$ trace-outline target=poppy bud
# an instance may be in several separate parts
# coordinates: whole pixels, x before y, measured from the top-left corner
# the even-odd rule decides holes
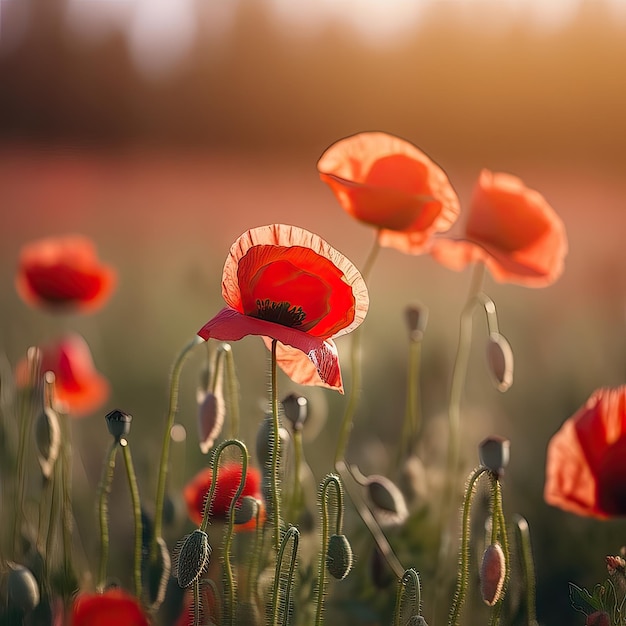
[[[507,466],[510,458],[510,440],[496,435],[485,438],[479,445],[479,455],[480,463],[494,473],[500,475]]]
[[[422,304],[413,304],[407,306],[405,309],[405,317],[409,333],[409,337],[411,341],[417,342],[423,340],[423,335],[427,325],[429,309]]]
[[[251,496],[244,496],[236,505],[234,516],[234,522],[236,525],[247,524],[256,518],[259,507],[259,503],[255,497]]]
[[[292,425],[294,431],[298,431],[302,429],[308,416],[308,402],[305,397],[292,393],[283,399],[282,403],[285,416]]]
[[[151,604],[154,608],[158,608],[164,601],[171,572],[171,561],[170,552],[164,540],[160,536],[157,540],[157,557],[155,561],[149,558],[144,559],[142,565],[142,576],[146,584],[148,599]],[[144,519],[144,530],[147,525],[147,520]]]
[[[177,575],[179,586],[183,588],[187,587],[200,577],[208,564],[211,551],[208,539],[208,535],[200,529],[196,529],[186,537],[178,555],[177,566]]]
[[[107,414],[105,418],[109,432],[118,443],[122,438],[126,438],[129,433],[132,419],[132,415],[126,413],[118,409],[115,409]]]
[[[349,542],[346,536],[334,534],[329,539],[326,557],[326,565],[329,572],[335,579],[342,580],[347,576],[352,568],[353,556],[352,550]]]
[[[596,611],[596,612],[589,614],[586,619],[585,626],[611,626],[610,616],[606,612],[602,611]]]
[[[493,384],[499,391],[504,392],[508,390],[513,381],[513,354],[511,346],[504,336],[496,332],[490,334],[487,347],[487,361]]]
[[[494,606],[500,599],[504,583],[505,575],[505,559],[503,551],[499,543],[493,543],[488,546],[483,554],[480,571],[480,588],[483,601],[489,606]]]
[[[7,591],[8,603],[11,611],[17,612],[24,616],[28,614],[38,606],[40,601],[40,593],[38,584],[34,576],[30,570],[19,564],[9,562],[8,565],[9,570],[7,580]]]
[[[45,407],[35,420],[35,438],[37,449],[37,455],[42,473],[45,479],[49,479],[51,475],[60,450],[61,437],[59,421],[57,413],[50,407]]]
[[[212,448],[216,439],[220,434],[222,429],[225,417],[225,403],[222,393],[216,394],[208,391],[204,397],[198,408],[198,429],[200,450],[203,454],[207,454]]]
[[[384,476],[376,475],[367,476],[366,488],[369,501],[374,505],[374,511],[380,519],[380,521],[386,525],[401,525],[408,517],[408,510],[404,496],[398,487],[390,480]]]

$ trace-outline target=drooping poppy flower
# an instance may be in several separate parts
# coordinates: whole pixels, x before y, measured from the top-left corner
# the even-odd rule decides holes
[[[228,341],[238,340],[248,335],[258,335],[278,340],[277,359],[279,364],[294,381],[303,384],[322,384],[343,391],[337,351],[332,339],[356,329],[365,317],[369,303],[367,288],[361,275],[352,263],[318,236],[294,226],[275,224],[246,231],[232,246],[224,267],[222,282],[222,294],[228,306],[223,309],[200,329],[198,335],[206,340],[211,338]]]
[[[81,594],[75,600],[72,612],[72,626],[149,626],[150,622],[142,610],[136,598],[119,588],[112,588],[103,593]]]
[[[106,378],[96,370],[93,361],[89,347],[84,338],[77,334],[70,334],[65,336],[58,341],[41,347],[41,372],[52,371],[55,376],[54,390],[55,402],[61,410],[73,417],[83,417],[92,413],[103,405],[109,395],[110,387]],[[25,359],[16,367],[16,378],[19,384],[26,380],[28,367]]]
[[[527,187],[519,178],[508,174],[483,170],[475,186],[463,235],[458,238],[441,237],[432,242],[431,255],[445,266],[458,271],[463,269],[470,263],[483,262],[497,281],[518,284],[530,287],[543,287],[551,284],[561,275],[568,246],[563,222],[540,193]]]
[[[460,210],[459,200],[445,172],[417,147],[401,138],[382,132],[363,132],[343,139],[331,145],[323,154],[317,164],[321,180],[329,185],[343,209],[356,219],[379,229],[379,242],[382,246],[395,248],[404,253],[419,254],[425,251],[425,246],[432,234],[448,230],[457,218]]]
[[[579,515],[603,518],[626,516],[626,385],[617,388],[597,390],[577,413],[567,420],[552,438],[548,444],[544,497],[547,503]]]
[[[68,236],[45,238],[25,245],[21,250],[16,278],[16,288],[22,299],[30,305],[56,311],[72,311],[91,312],[102,306],[111,294],[116,282],[116,273],[112,268],[103,264],[98,260],[94,244],[90,239],[82,236]]]
[[[238,462],[225,462],[218,468],[217,481],[210,510],[212,518],[227,520],[229,508],[241,480],[242,472],[242,465]],[[187,507],[188,515],[193,522],[200,525],[202,520],[205,502],[212,483],[212,469],[207,467],[200,471],[183,489],[183,494]],[[262,522],[265,518],[261,489],[261,476],[258,469],[248,466],[243,490],[237,503],[238,504],[247,496],[251,496],[259,501],[261,507],[260,518]],[[256,516],[245,523],[235,525],[235,530],[254,530],[256,526]]]

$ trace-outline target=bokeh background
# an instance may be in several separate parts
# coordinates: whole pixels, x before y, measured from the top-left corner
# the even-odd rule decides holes
[[[505,507],[529,519],[537,564],[539,620],[543,624],[583,623],[569,606],[567,582],[590,587],[606,578],[604,558],[626,542],[626,523],[580,519],[547,506],[542,499],[546,445],[550,437],[596,387],[624,384],[626,376],[626,148],[626,3],[616,0],[213,0],[0,0],[0,348],[15,363],[28,347],[72,328],[90,342],[98,368],[109,377],[114,391],[110,403],[135,415],[135,453],[149,501],[166,400],[168,368],[179,349],[220,306],[221,267],[230,244],[247,228],[274,222],[293,223],[318,233],[360,266],[372,242],[372,230],[351,221],[317,177],[315,161],[332,141],[361,130],[385,130],[416,143],[447,171],[465,207],[481,167],[514,173],[545,196],[566,223],[570,246],[565,273],[553,287],[537,290],[486,282],[516,357],[515,384],[504,396],[491,389],[484,361],[485,330],[479,317],[464,407],[465,458],[468,469],[476,462],[475,445],[492,432],[512,439],[512,461],[505,478]],[[367,471],[384,473],[400,429],[404,403],[407,344],[402,312],[408,302],[420,301],[431,311],[423,349],[422,396],[425,423],[432,425],[444,413],[461,309],[469,283],[469,273],[450,273],[428,257],[409,257],[384,249],[370,279],[372,306],[364,331],[365,393],[349,452]],[[79,232],[96,240],[102,258],[119,268],[119,288],[106,309],[88,317],[57,317],[27,308],[17,296],[12,282],[20,247],[33,238]],[[244,432],[253,438],[266,396],[266,354],[259,341],[250,337],[234,347],[241,379]],[[87,493],[97,484],[107,436],[98,415],[73,424],[81,458],[77,489]],[[306,446],[319,479],[328,471],[344,400],[337,395],[313,390],[310,397],[329,415],[321,433]],[[183,381],[181,419],[190,435],[177,454],[173,482],[181,484],[202,461],[195,445],[194,361]],[[428,618],[428,581],[424,579],[425,614]],[[344,339],[338,347],[344,356],[350,340]]]

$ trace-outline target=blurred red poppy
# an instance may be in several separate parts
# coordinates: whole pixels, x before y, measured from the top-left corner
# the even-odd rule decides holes
[[[577,413],[566,421],[549,442],[547,453],[546,478],[544,497],[547,503],[580,515],[602,518],[626,516],[626,385],[618,388],[597,390]]]
[[[432,241],[431,255],[445,266],[455,270],[463,270],[469,263],[484,262],[496,281],[519,284],[530,287],[542,287],[551,284],[561,275],[568,246],[564,225],[547,201],[537,191],[530,189],[518,178],[511,175],[482,170],[474,189],[464,232],[458,239],[443,237]]]
[[[365,317],[369,303],[367,288],[361,275],[351,262],[316,235],[294,226],[275,224],[246,231],[232,246],[224,267],[222,282],[222,294],[228,306],[203,326],[197,334],[206,340],[212,338],[227,341],[238,340],[248,335],[259,335],[279,341],[277,353],[278,363],[294,381],[303,384],[322,384],[343,391],[337,351],[332,339],[356,329]]]
[[[323,153],[317,165],[321,180],[329,185],[343,209],[356,219],[379,229],[379,241],[382,246],[395,248],[404,253],[417,254],[424,252],[426,244],[433,233],[448,230],[457,218],[460,210],[458,197],[444,171],[414,145],[398,137],[382,132],[362,132],[343,139],[333,144]]]
[[[217,481],[211,506],[211,517],[226,520],[231,502],[238,488],[242,474],[242,465],[238,462],[225,462],[218,469]],[[183,489],[183,494],[187,507],[188,515],[193,522],[200,525],[202,521],[205,502],[212,483],[212,469],[207,467],[200,471]],[[246,496],[252,496],[257,500],[262,508],[260,518],[263,522],[265,516],[261,491],[261,476],[258,469],[248,466],[243,490],[237,504]],[[254,530],[256,526],[256,516],[249,521],[235,526],[235,530]]]
[[[74,601],[71,626],[149,626],[149,621],[143,612],[136,598],[118,588],[113,588],[101,594],[80,594]]]
[[[55,375],[55,401],[61,410],[73,417],[83,417],[92,413],[103,405],[109,395],[110,387],[107,379],[96,370],[93,361],[89,347],[83,337],[77,334],[68,334],[58,341],[41,347],[41,372],[52,371]],[[19,384],[23,384],[27,379],[27,363],[25,358],[16,368],[16,378]]]
[[[104,265],[98,260],[93,242],[87,238],[80,236],[65,236],[67,237],[45,238],[25,245],[21,250],[16,280],[16,288],[22,299],[30,305],[58,311],[71,310],[86,312],[93,311],[102,306],[111,294],[116,282],[116,273],[111,267]]]

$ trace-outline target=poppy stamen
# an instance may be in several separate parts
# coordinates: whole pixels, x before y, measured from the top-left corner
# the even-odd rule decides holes
[[[301,306],[296,306],[287,301],[275,302],[268,299],[262,300],[256,299],[257,313],[255,317],[289,327],[297,327],[302,325],[306,317],[306,314]]]

